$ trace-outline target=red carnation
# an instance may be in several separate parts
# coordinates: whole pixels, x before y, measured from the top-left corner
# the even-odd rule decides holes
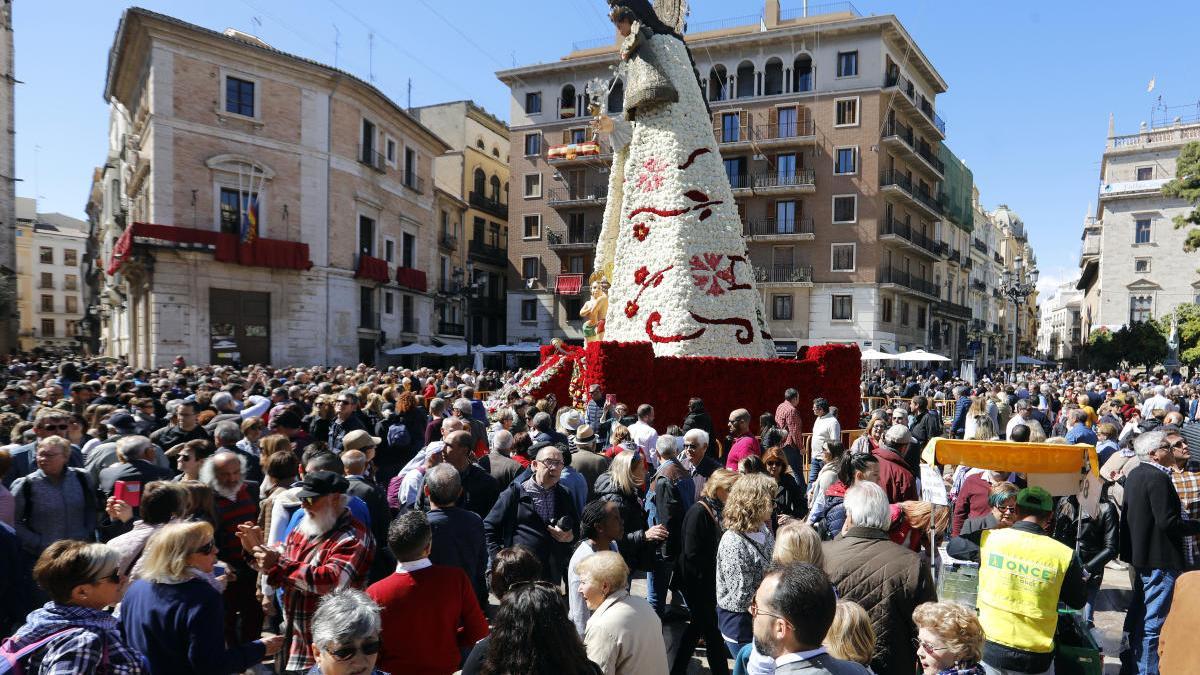
[[[648,224],[644,223],[636,223],[633,228],[633,236],[640,242],[645,240],[650,231]]]
[[[634,279],[636,284],[640,286],[644,285],[645,281],[649,275],[648,267],[643,266],[635,271]]]
[[[628,301],[625,308],[625,313],[628,318],[632,319],[638,312],[640,308],[637,303],[633,301]]]

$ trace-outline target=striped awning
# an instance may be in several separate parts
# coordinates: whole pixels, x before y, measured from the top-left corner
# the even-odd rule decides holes
[[[579,294],[582,287],[584,274],[563,274],[558,276],[555,290],[556,294],[565,295],[575,295]]]

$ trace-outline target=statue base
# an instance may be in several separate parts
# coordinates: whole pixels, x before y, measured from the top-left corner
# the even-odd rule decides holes
[[[814,417],[810,405],[813,398],[824,397],[837,409],[842,429],[857,429],[860,416],[860,391],[861,363],[858,345],[824,345],[801,348],[795,359],[768,359],[655,356],[650,342],[593,342],[583,346],[542,346],[542,364],[516,388],[540,399],[553,392],[560,404],[584,408],[591,384],[599,384],[604,392],[629,406],[631,414],[642,402],[655,405],[655,426],[661,433],[671,424],[682,424],[688,413],[688,401],[693,397],[701,398],[718,434],[724,432],[729,413],[741,407],[750,411],[755,420],[763,411],[773,414],[787,388],[795,388],[800,394],[799,410],[805,430],[811,430]]]

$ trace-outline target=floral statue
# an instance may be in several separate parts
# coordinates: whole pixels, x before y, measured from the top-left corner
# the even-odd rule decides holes
[[[584,319],[583,330],[585,342],[602,340],[605,330],[605,321],[608,309],[608,298],[604,281],[597,277],[592,280],[590,287],[590,299],[583,306],[580,311],[580,317]]]
[[[774,358],[775,354],[744,242],[737,208],[716,144],[709,115],[689,52],[681,37],[685,9],[681,0],[660,0],[653,6],[646,0],[610,0],[611,17],[622,38],[620,53],[625,92],[623,120],[600,115],[593,124],[596,131],[610,135],[614,153],[607,202],[596,258],[595,277],[608,281],[608,310],[602,339],[622,342],[651,341],[656,355]]]

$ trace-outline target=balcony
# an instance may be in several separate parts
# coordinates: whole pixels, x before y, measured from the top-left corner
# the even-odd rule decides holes
[[[754,267],[756,280],[759,285],[766,285],[803,287],[812,286],[812,267],[787,264],[777,264],[767,267]]]
[[[971,279],[970,285],[972,289],[981,292],[986,292],[987,288],[986,284],[983,280],[977,279]]]
[[[508,216],[508,204],[502,203],[497,199],[490,198],[483,194],[475,191],[469,192],[469,204],[473,207],[502,219],[507,220]]]
[[[814,224],[811,216],[791,219],[778,219],[772,218],[748,220],[743,223],[743,230],[744,236],[758,240],[782,239],[793,240],[814,240]]]
[[[437,334],[452,336],[465,336],[465,325],[461,323],[453,323],[439,320]]]
[[[941,218],[943,214],[943,209],[937,198],[914,186],[909,176],[892,169],[881,171],[880,178],[880,191],[889,192],[901,195],[911,203],[935,218]]]
[[[810,169],[798,169],[794,171],[779,171],[752,176],[751,183],[754,194],[778,195],[810,193],[815,191],[815,172]]]
[[[586,141],[581,143],[573,143],[551,146],[547,149],[546,156],[547,165],[558,168],[566,168],[578,166],[592,166],[607,165],[611,163],[612,149],[597,141]]]
[[[936,114],[931,103],[922,95],[918,93],[913,83],[902,75],[895,72],[885,74],[884,85],[884,90],[894,88],[902,95],[893,97],[893,102],[898,103],[898,107],[910,113],[911,118],[917,121],[931,133],[941,139],[945,139],[945,122]]]
[[[937,180],[941,180],[944,175],[944,164],[935,154],[929,144],[922,139],[918,142],[915,138],[912,129],[898,120],[892,119],[885,123],[881,139],[883,143],[898,151],[901,156],[928,172]]]
[[[776,148],[794,145],[807,145],[816,141],[815,123],[811,120],[757,125],[719,126],[714,128],[714,134],[718,143],[723,150],[732,150],[753,145],[762,148]]]
[[[399,171],[399,180],[402,185],[411,189],[420,194],[424,194],[424,179],[417,175],[415,171],[411,172]]]
[[[1002,256],[998,250],[993,253],[993,258],[996,263],[1001,265],[1005,265],[1005,260],[1003,254]]]
[[[477,240],[473,240],[469,242],[468,252],[470,257],[479,261],[495,265],[506,266],[508,262],[507,257],[507,253],[504,248],[485,243]]]
[[[999,288],[993,287],[991,290],[991,294],[993,298],[998,299],[1003,299],[1003,293]]]
[[[988,327],[987,322],[982,319],[975,318],[971,320],[971,329],[978,332],[983,332],[987,331]]]
[[[879,267],[877,271],[876,281],[880,284],[890,284],[902,287],[926,297],[930,300],[937,301],[938,297],[935,285],[929,281],[915,276],[898,268],[888,267]]]
[[[964,270],[972,270],[974,267],[974,260],[970,256],[963,258],[962,262],[962,266]]]
[[[982,240],[978,238],[973,238],[972,244],[975,250],[979,251],[986,256],[988,252],[988,247],[986,243]]]
[[[583,251],[595,248],[600,234],[600,226],[596,224],[584,226],[568,227],[565,232],[547,230],[547,240],[549,249],[557,251]]]
[[[935,259],[939,256],[939,245],[923,233],[916,231],[907,223],[890,218],[886,218],[879,223],[878,233],[881,241],[890,241],[894,243],[899,243],[906,247]]]
[[[362,164],[371,168],[380,173],[386,173],[386,157],[372,147],[359,145],[357,161]]]
[[[570,208],[584,206],[603,206],[607,199],[607,184],[597,184],[589,186],[569,187],[556,188],[549,191],[548,196],[548,202],[551,207],[558,208]]]
[[[946,301],[941,301],[932,306],[934,313],[955,319],[966,321],[971,319],[972,312],[969,307]]]
[[[439,234],[438,243],[440,248],[449,251],[455,251],[458,247],[458,239],[456,236],[442,230]]]

